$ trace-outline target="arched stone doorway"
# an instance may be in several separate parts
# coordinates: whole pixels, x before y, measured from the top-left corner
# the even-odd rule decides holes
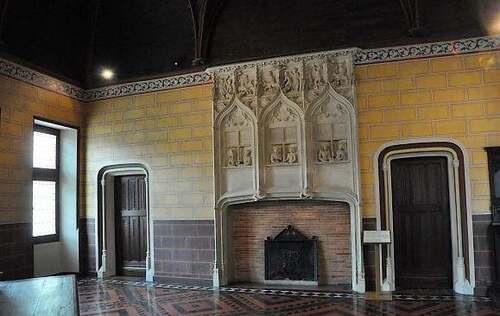
[[[98,278],[103,278],[116,275],[116,263],[117,250],[115,236],[115,188],[114,181],[116,177],[139,175],[144,176],[145,188],[146,232],[146,240],[145,271],[146,281],[153,281],[154,269],[153,265],[152,222],[149,205],[149,171],[143,164],[131,163],[129,164],[122,164],[103,167],[98,173],[97,178],[99,186],[98,189],[98,209],[96,219],[96,236],[97,244],[96,265]]]
[[[446,169],[449,197],[451,248],[451,259],[453,279],[452,287],[455,292],[463,294],[473,294],[475,282],[473,250],[472,219],[470,203],[466,197],[471,195],[467,175],[468,162],[462,147],[452,140],[446,139],[416,139],[389,143],[380,148],[374,158],[375,172],[377,187],[375,192],[377,201],[377,229],[390,230],[394,241],[394,220],[392,182],[393,176],[391,162],[409,158],[442,157],[446,160]],[[385,291],[394,291],[397,287],[395,273],[395,253],[394,244],[390,244],[383,252],[382,286]]]

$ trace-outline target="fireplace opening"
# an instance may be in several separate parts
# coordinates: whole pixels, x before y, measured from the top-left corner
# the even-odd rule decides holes
[[[318,276],[318,241],[315,235],[310,239],[305,236],[289,224],[285,229],[278,234],[275,238],[268,237],[265,241],[265,275],[266,283],[271,283],[275,281],[283,281],[287,280],[296,281],[313,282],[317,284]]]
[[[271,283],[287,285],[332,285],[350,289],[352,280],[351,231],[350,209],[348,204],[340,202],[306,201],[287,201],[263,201],[234,205],[228,208],[227,228],[225,241],[228,282],[230,284],[240,284],[244,283],[261,284]],[[266,268],[266,246],[270,250],[269,242],[277,240],[285,244],[291,240],[285,241],[293,232],[303,240],[299,243],[294,240],[295,246],[284,247],[271,262],[281,262],[281,266],[271,266],[268,260]],[[310,251],[305,249],[308,243],[315,244]],[[306,268],[312,267],[312,272],[305,272]]]

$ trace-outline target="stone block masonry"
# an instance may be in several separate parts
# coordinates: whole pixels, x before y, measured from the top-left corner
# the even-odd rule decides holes
[[[487,214],[479,214],[473,216],[474,248],[475,273],[476,281],[475,295],[486,295],[488,289],[492,284],[495,279],[494,248],[493,230],[491,226],[491,215]]]
[[[500,52],[486,52],[446,57],[430,58],[359,66],[355,68],[357,84],[357,100],[359,119],[360,158],[363,212],[365,217],[374,217],[376,210],[373,160],[375,153],[380,146],[391,141],[415,138],[450,138],[464,145],[468,157],[472,195],[468,198],[472,199],[472,213],[489,213],[489,200],[487,164],[484,146],[500,146]]]
[[[83,134],[85,157],[82,162],[85,169],[81,179],[81,184],[84,189],[82,200],[86,218],[95,218],[97,203],[97,173],[102,167],[126,163],[139,163],[147,167],[149,172],[150,204],[151,217],[156,228],[153,246],[155,247],[155,277],[183,280],[182,282],[211,280],[213,259],[213,224],[209,230],[211,238],[191,229],[199,224],[186,224],[186,221],[203,222],[202,229],[207,228],[206,219],[213,223],[213,159],[211,97],[212,85],[201,85],[187,88],[183,88],[93,102],[85,105],[85,128]],[[89,239],[88,249],[92,249],[93,245]]]
[[[80,240],[79,243],[80,247],[79,251],[80,259],[80,271],[82,274],[95,275],[96,273],[96,247],[95,238],[96,234],[95,227],[95,220],[92,218],[80,218],[79,235]]]
[[[33,277],[34,258],[32,238],[32,155],[33,121],[34,117],[58,122],[75,126],[80,126],[81,120],[81,103],[72,99],[10,78],[0,76],[0,270],[3,274],[0,279],[12,279]]]
[[[85,158],[82,162],[86,169],[81,180],[86,192],[83,198],[85,217],[95,218],[97,203],[97,173],[102,167],[124,163],[140,163],[148,167],[150,176],[150,204],[152,216],[156,219],[213,219],[213,187],[211,88],[210,84],[192,87],[99,101],[87,104],[85,108],[86,120],[86,127],[83,134],[85,146]]]
[[[210,220],[155,220],[154,225],[155,279],[162,281],[189,283],[207,284],[211,285],[212,277],[212,272],[215,252],[214,247],[214,223]]]

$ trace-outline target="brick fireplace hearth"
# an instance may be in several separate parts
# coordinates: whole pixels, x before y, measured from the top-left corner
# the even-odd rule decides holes
[[[330,203],[313,201],[299,202],[264,202],[250,203],[232,207],[228,210],[230,214],[228,219],[230,242],[229,248],[231,273],[229,283],[247,282],[260,283],[265,282],[264,240],[269,236],[274,236],[283,230],[287,225],[291,225],[307,237],[317,236],[319,243],[319,284],[338,285],[351,285],[352,272],[351,265],[351,246],[350,242],[351,234],[350,215],[349,206],[345,203]]]

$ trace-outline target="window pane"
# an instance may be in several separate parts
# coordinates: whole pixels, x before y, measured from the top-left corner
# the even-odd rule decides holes
[[[49,134],[37,132],[35,130],[33,140],[33,167],[38,168],[43,168],[56,169],[56,146],[57,136]]]
[[[56,183],[52,181],[33,181],[33,237],[56,234]]]

